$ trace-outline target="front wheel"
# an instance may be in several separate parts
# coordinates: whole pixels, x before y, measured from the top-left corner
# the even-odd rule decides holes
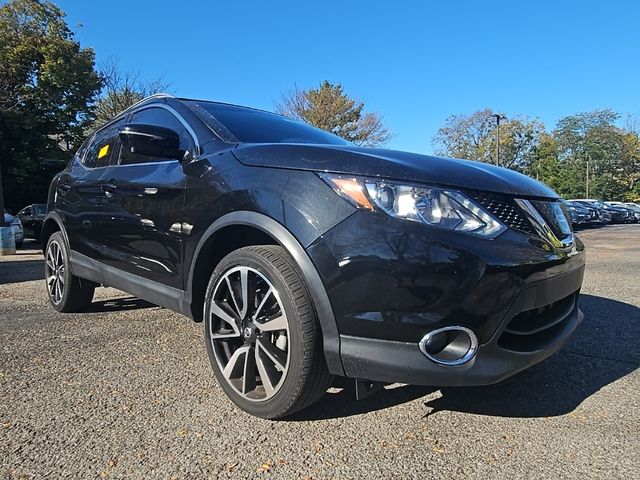
[[[327,369],[322,348],[322,338],[312,301],[305,284],[286,251],[280,246],[252,246],[239,249],[226,256],[215,269],[208,284],[205,300],[205,337],[208,354],[215,374],[223,390],[236,405],[252,415],[273,419],[289,415],[309,405],[322,396],[330,385],[332,378]]]

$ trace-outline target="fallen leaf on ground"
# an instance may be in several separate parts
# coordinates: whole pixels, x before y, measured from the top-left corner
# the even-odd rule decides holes
[[[271,463],[267,462],[264,463],[256,469],[256,472],[259,473],[265,472],[269,472],[271,469],[272,468]]]

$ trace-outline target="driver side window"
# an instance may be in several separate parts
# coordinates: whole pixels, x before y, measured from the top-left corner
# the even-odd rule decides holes
[[[133,114],[128,123],[133,124],[141,124],[158,126],[171,129],[178,133],[180,140],[180,144],[179,148],[194,153],[194,148],[193,139],[187,130],[177,117],[167,110],[159,107],[151,107],[139,111]],[[131,164],[167,161],[167,158],[156,158],[145,155],[132,153],[123,147],[120,153],[120,164]]]

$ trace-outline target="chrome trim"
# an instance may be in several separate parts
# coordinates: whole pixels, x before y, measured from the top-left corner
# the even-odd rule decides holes
[[[157,165],[171,163],[180,163],[180,160],[170,159],[165,160],[146,162],[135,163],[125,164],[120,164],[120,163],[107,166],[108,167],[95,167],[98,168],[110,168],[129,167],[140,166]]]
[[[419,347],[422,353],[430,360],[440,365],[447,366],[457,366],[468,362],[476,355],[478,348],[478,341],[477,337],[473,331],[465,327],[459,326],[447,326],[432,331],[426,334],[419,342]],[[426,350],[426,345],[431,338],[438,333],[446,332],[449,331],[460,331],[465,333],[469,338],[470,342],[470,346],[467,352],[461,357],[455,360],[448,361],[439,359],[433,356]]]
[[[121,116],[130,112],[143,104],[148,101],[156,99],[169,98],[177,98],[167,93],[157,93],[152,95],[151,95],[144,98],[123,110],[117,115],[113,118],[115,119]]]
[[[529,200],[523,199],[515,199],[515,201],[518,205],[522,209],[536,231],[541,237],[549,242],[553,247],[562,249],[571,247],[574,242],[573,232],[564,240],[559,240],[548,225],[544,218],[540,214],[531,203]]]
[[[125,133],[129,135],[135,135],[142,136],[158,140],[162,140],[164,138],[163,137],[156,135],[130,130],[129,127],[124,127],[126,128],[119,133]]]

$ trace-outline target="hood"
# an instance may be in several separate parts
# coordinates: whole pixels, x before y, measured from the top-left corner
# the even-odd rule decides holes
[[[376,149],[336,145],[283,144],[240,144],[233,152],[238,161],[249,166],[281,168],[347,174],[372,177],[381,177],[395,180],[494,192],[517,196],[548,198],[556,199],[560,196],[544,184],[518,172],[484,163],[423,155],[384,149]]]

